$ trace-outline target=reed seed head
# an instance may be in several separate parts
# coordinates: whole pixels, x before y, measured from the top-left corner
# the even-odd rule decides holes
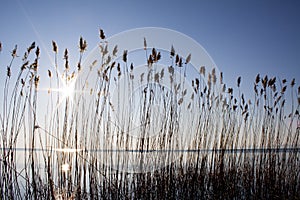
[[[25,63],[24,62],[21,68],[22,71],[25,70],[29,63],[28,59]]]
[[[34,82],[35,88],[37,88],[39,83],[40,77],[39,76],[35,76],[34,78]]]
[[[257,74],[255,81],[255,82],[257,85],[260,81],[260,74]]]
[[[15,47],[12,51],[11,55],[13,58],[17,57],[17,45],[15,45]]]
[[[56,54],[58,51],[58,50],[56,42],[52,40],[52,44],[53,50]]]
[[[175,50],[173,46],[173,44],[171,47],[170,56],[173,57],[175,56]]]
[[[105,39],[105,35],[103,30],[101,28],[99,31],[99,35],[100,39],[104,40]]]
[[[123,60],[126,64],[127,60],[127,52],[129,51],[125,50],[123,52]]]
[[[282,82],[284,84],[288,81],[285,79],[283,79]]]
[[[68,49],[65,49],[64,54],[64,59],[67,60],[68,60]]]
[[[223,72],[220,72],[220,84],[223,84]]]
[[[173,66],[169,66],[168,68],[168,72],[172,75],[174,74],[174,67]]]
[[[205,66],[201,66],[200,69],[200,75],[201,73],[204,77],[205,75],[205,70],[206,72]]]
[[[291,82],[291,86],[292,88],[295,84],[295,77]]]
[[[81,37],[80,36],[79,44],[79,48],[81,53],[85,51],[87,47],[87,43],[86,40],[85,40]]]
[[[241,77],[238,77],[237,82],[237,86],[240,87],[241,79]]]
[[[31,51],[32,50],[35,48],[35,42],[34,42],[29,46],[31,47],[27,48],[27,53],[29,54]]]
[[[50,70],[48,70],[48,75],[50,79],[52,76],[52,74]]]
[[[118,51],[118,45],[115,45],[114,49],[113,50],[113,56],[116,56]]]
[[[11,75],[11,71],[10,67],[7,67],[7,75],[10,79]]]
[[[39,57],[40,51],[39,47],[37,46],[35,53],[37,58]]]
[[[186,64],[188,64],[191,60],[191,54],[189,54],[186,59],[185,65]]]
[[[284,94],[287,88],[287,86],[284,86],[281,91],[281,94]]]
[[[144,50],[148,49],[147,48],[147,42],[145,36],[144,38]]]

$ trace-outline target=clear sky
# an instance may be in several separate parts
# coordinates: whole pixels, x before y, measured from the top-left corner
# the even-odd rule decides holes
[[[51,63],[47,55],[48,51],[52,57],[52,48],[51,41],[55,40],[58,44],[62,58],[62,52],[64,48],[68,48],[71,54],[70,58],[76,58],[75,64],[78,57],[77,48],[80,35],[88,41],[88,53],[99,43],[98,30],[101,26],[107,37],[132,28],[149,27],[162,27],[172,29],[183,33],[194,39],[206,49],[220,70],[224,72],[224,80],[230,85],[235,84],[237,77],[242,75],[242,86],[248,89],[252,89],[254,79],[257,73],[289,79],[296,78],[298,86],[300,79],[300,1],[294,0],[285,1],[281,0],[228,0],[224,1],[218,0],[203,1],[199,0],[180,0],[164,1],[158,0],[144,1],[140,0],[104,1],[96,0],[92,1],[60,0],[45,1],[35,0],[0,0],[0,37],[3,47],[0,57],[1,77],[5,76],[8,63],[7,57],[17,43],[19,47],[20,56],[34,40],[41,48],[41,67],[49,68]]]

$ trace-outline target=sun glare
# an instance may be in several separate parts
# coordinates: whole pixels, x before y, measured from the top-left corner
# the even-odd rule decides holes
[[[61,167],[62,171],[67,172],[70,170],[70,165],[67,163],[63,164]]]
[[[60,152],[69,153],[73,153],[77,152],[82,151],[82,149],[78,149],[66,148],[58,148],[56,149],[55,150],[55,151]]]
[[[68,84],[64,84],[62,88],[59,89],[59,90],[62,94],[64,98],[68,98],[69,100],[73,100],[73,96],[75,92],[75,81],[71,81],[73,82],[69,82]]]

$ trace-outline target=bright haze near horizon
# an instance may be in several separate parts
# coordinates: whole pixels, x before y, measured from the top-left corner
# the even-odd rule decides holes
[[[240,1],[236,0],[220,1],[176,1],[140,1],[136,0],[130,1],[69,1],[5,0],[0,2],[0,40],[2,44],[2,51],[0,55],[1,79],[6,77],[6,68],[10,60],[10,53],[17,43],[20,59],[28,46],[34,41],[41,49],[41,57],[39,69],[41,76],[47,77],[46,72],[53,67],[52,39],[57,42],[59,49],[59,59],[63,60],[63,52],[66,47],[70,51],[70,64],[75,68],[79,57],[78,42],[81,35],[87,41],[88,47],[84,59],[99,42],[99,28],[104,30],[106,37],[112,36],[126,30],[145,27],[161,27],[178,31],[192,38],[205,48],[217,66],[224,74],[224,82],[228,85],[234,87],[238,76],[242,77],[242,87],[246,93],[253,90],[253,84],[255,77],[259,72],[262,76],[266,75],[290,80],[296,77],[296,84],[299,85],[300,77],[300,1],[281,1],[277,0],[253,1]]]

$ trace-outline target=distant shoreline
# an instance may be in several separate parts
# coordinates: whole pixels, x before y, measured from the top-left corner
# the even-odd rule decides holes
[[[160,149],[162,150],[156,149],[143,150],[133,149],[127,149],[129,150],[121,149],[91,149],[77,150],[77,152],[83,151],[86,152],[118,152],[139,153],[145,153],[160,152],[164,153],[165,152],[173,152],[194,153],[222,153],[220,152],[229,153],[270,153],[268,152],[277,153],[282,153],[286,152],[293,153],[300,153],[300,147],[298,148],[245,148],[223,149]],[[49,152],[53,151],[57,151],[56,149],[46,148],[47,149],[37,148],[0,148],[0,151],[4,151],[3,150],[7,151],[11,150],[16,151],[36,151],[41,152],[45,151]]]

